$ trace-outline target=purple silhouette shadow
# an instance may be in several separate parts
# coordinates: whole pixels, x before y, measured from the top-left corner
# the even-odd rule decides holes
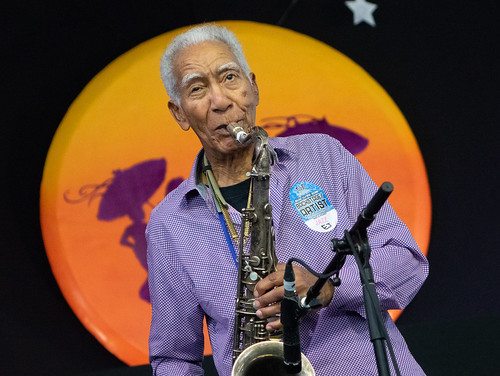
[[[271,117],[262,119],[263,124],[263,128],[285,127],[286,129],[278,134],[277,137],[283,137],[301,134],[316,133],[327,134],[339,140],[343,146],[353,154],[357,154],[364,150],[368,144],[368,140],[360,135],[350,130],[328,123],[325,117],[319,119],[309,115],[293,115],[288,117],[284,116]]]

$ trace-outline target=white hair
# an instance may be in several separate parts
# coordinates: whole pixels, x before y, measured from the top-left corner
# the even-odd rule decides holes
[[[246,76],[250,77],[250,69],[243,52],[241,45],[233,33],[224,27],[212,24],[205,24],[205,25],[194,27],[176,37],[167,47],[161,59],[160,68],[161,77],[167,92],[172,101],[180,106],[179,89],[173,70],[173,65],[176,55],[187,47],[196,44],[206,41],[219,41],[225,43],[230,49],[235,56],[239,65]]]

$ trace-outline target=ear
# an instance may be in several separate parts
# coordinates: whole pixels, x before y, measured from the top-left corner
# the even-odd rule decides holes
[[[253,91],[255,96],[256,96],[257,100],[256,106],[257,105],[259,104],[259,91],[258,86],[256,81],[256,77],[254,73],[252,71],[250,74],[250,79]]]
[[[184,131],[185,131],[189,130],[190,126],[181,107],[179,106],[171,100],[168,103],[168,107],[172,115],[176,121]]]

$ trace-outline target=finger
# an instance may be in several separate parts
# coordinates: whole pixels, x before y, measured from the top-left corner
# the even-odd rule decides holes
[[[259,297],[266,293],[267,291],[272,289],[276,286],[280,286],[283,285],[283,281],[284,271],[278,271],[272,273],[266,277],[262,279],[255,285],[254,292],[254,296]]]
[[[282,329],[282,325],[280,320],[279,319],[277,320],[268,322],[266,326],[266,330],[270,332],[275,331],[281,330]]]
[[[274,316],[280,314],[281,310],[281,303],[276,303],[269,306],[258,309],[256,312],[257,317],[262,318],[266,318]]]
[[[278,302],[282,300],[284,295],[284,288],[285,287],[282,286],[275,288],[267,292],[258,298],[255,299],[254,303],[254,307],[257,308],[263,308],[274,303]]]

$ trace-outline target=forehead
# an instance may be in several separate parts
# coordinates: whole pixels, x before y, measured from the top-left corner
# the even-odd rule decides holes
[[[189,73],[208,74],[213,70],[228,63],[234,63],[238,66],[236,57],[225,43],[217,41],[204,41],[187,47],[178,53],[174,61],[174,71],[179,79],[180,78]]]

